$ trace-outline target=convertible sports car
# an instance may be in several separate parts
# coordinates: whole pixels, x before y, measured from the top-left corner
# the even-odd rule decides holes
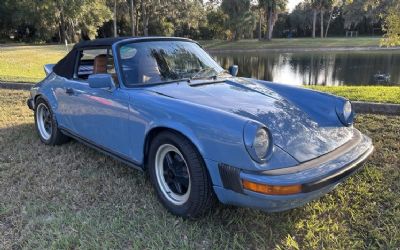
[[[49,145],[57,145],[74,138],[122,161],[131,166],[147,172],[161,202],[173,214],[185,217],[194,218],[209,210],[216,199],[225,204],[258,208],[268,211],[280,211],[299,206],[332,190],[336,185],[355,172],[373,151],[372,140],[353,127],[354,113],[350,102],[343,98],[307,89],[253,79],[237,77],[238,66],[231,66],[228,71],[224,70],[194,41],[181,38],[151,37],[140,38],[140,37],[101,39],[79,43],[56,65],[45,65],[47,77],[31,89],[31,95],[27,103],[34,112],[36,129],[42,142]]]

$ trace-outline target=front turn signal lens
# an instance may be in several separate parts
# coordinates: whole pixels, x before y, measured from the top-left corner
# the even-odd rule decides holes
[[[301,185],[295,185],[281,186],[262,184],[253,182],[246,180],[242,180],[243,188],[254,192],[271,195],[287,195],[300,193],[302,190]]]

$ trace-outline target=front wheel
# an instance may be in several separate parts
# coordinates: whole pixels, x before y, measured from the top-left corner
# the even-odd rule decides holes
[[[66,135],[62,134],[58,127],[56,120],[50,106],[44,99],[39,97],[36,101],[35,109],[34,113],[35,121],[35,126],[41,141],[48,145],[58,145],[66,142],[70,139]]]
[[[215,200],[215,196],[213,192],[210,178],[203,160],[197,150],[190,141],[179,134],[171,132],[163,132],[152,141],[149,154],[149,174],[152,183],[162,204],[173,214],[187,218],[194,218],[199,216],[211,208]]]

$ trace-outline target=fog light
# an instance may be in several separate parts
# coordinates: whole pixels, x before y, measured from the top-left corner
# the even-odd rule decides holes
[[[271,195],[287,195],[299,193],[302,191],[301,186],[302,185],[295,185],[281,186],[262,184],[253,182],[246,180],[242,180],[243,188],[254,192]]]

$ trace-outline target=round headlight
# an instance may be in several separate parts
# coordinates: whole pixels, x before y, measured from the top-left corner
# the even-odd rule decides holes
[[[243,137],[246,149],[253,160],[259,163],[264,163],[271,155],[273,151],[273,143],[271,134],[269,130],[265,127],[262,124],[250,121],[245,124],[244,129]]]
[[[254,139],[253,146],[254,150],[256,154],[259,159],[265,159],[269,146],[269,139],[268,132],[263,128],[259,128],[256,133],[256,135]]]
[[[347,126],[351,126],[353,123],[354,117],[355,115],[353,109],[352,111],[352,106],[351,102],[347,100],[343,100],[343,98],[339,98],[337,99],[336,108],[336,113],[339,119],[343,125]]]
[[[346,101],[343,107],[343,114],[345,119],[348,120],[348,119],[352,113],[352,106],[350,102],[348,101]]]

